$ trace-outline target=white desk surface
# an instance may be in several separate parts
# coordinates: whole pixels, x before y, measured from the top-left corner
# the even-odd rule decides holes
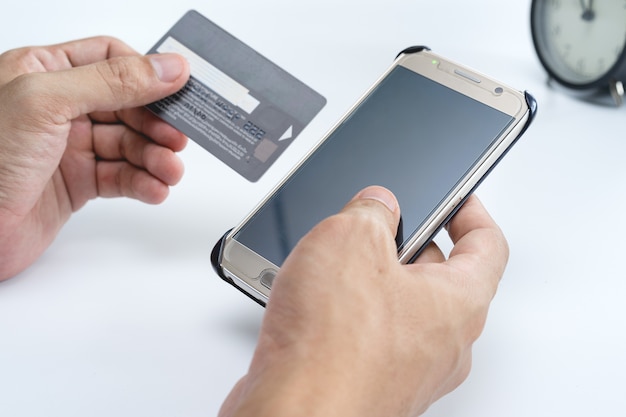
[[[549,88],[533,49],[529,28],[530,1],[421,2],[404,0],[206,1],[181,0],[170,2],[112,0],[104,2],[34,0],[4,3],[0,17],[0,51],[31,44],[45,44],[101,34],[118,36],[139,51],[147,51],[186,10],[194,8],[323,94],[329,104],[258,183],[249,183],[192,142],[183,153],[187,174],[162,206],[147,206],[131,201],[105,199],[92,202],[73,217],[44,256],[26,272],[0,285],[0,415],[9,417],[56,416],[214,416],[228,391],[247,368],[264,310],[218,279],[210,267],[209,251],[225,230],[235,225],[381,73],[401,48],[423,43],[438,52],[533,93],[539,102],[539,115],[530,130],[477,192],[507,235],[511,248],[510,262],[481,338],[475,346],[473,373],[461,387],[431,407],[425,416],[618,416],[626,410],[626,284],[624,266],[626,143],[624,128],[626,110],[588,104]]]

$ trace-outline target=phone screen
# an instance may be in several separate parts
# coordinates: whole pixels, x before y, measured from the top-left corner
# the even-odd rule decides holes
[[[360,190],[370,185],[381,185],[391,190],[397,196],[402,212],[402,230],[397,234],[407,239],[427,219],[430,214],[514,119],[510,116],[398,65],[387,76],[271,198],[237,233],[234,238],[266,259],[280,267],[297,242],[313,227],[324,218],[336,213]]]

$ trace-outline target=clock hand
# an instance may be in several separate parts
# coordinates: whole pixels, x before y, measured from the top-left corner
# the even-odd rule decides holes
[[[584,21],[590,22],[594,20],[595,18],[595,13],[593,9],[593,0],[589,0],[589,6],[587,7],[584,0],[580,0],[583,7],[583,12],[582,16],[581,16]]]

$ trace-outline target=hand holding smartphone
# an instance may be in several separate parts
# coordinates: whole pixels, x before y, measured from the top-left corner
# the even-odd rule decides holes
[[[245,219],[219,242],[212,255],[212,261],[220,276],[262,305],[267,302],[274,277],[285,259],[298,241],[317,223],[340,210],[347,201],[362,188],[371,185],[383,185],[395,194],[402,210],[402,220],[397,234],[398,258],[401,263],[411,263],[528,127],[536,111],[536,102],[528,93],[524,93],[438,55],[422,47],[413,47],[402,52],[390,67],[341,119],[320,142]]]

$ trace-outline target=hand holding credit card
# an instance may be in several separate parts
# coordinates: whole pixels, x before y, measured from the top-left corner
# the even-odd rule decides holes
[[[324,106],[326,101],[322,96],[263,56],[193,10],[186,13],[151,49],[149,53],[175,52],[185,57],[190,62],[191,76],[186,86],[177,93],[147,106],[154,113],[189,137],[251,182],[258,180]]]

